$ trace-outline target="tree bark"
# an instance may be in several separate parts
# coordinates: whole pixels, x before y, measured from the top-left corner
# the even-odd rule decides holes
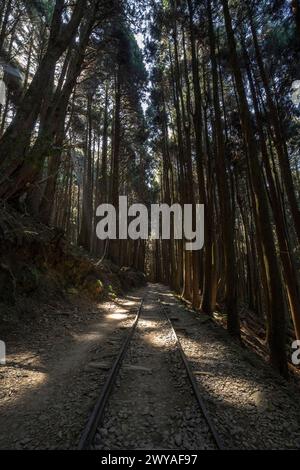
[[[262,242],[263,260],[267,276],[269,305],[270,310],[269,314],[271,323],[270,328],[269,342],[270,350],[270,359],[273,366],[284,376],[288,375],[285,345],[285,304],[282,290],[282,286],[280,270],[278,264],[276,250],[270,220],[268,204],[256,146],[255,137],[243,82],[242,74],[240,70],[235,38],[233,30],[232,22],[227,0],[222,0],[222,3],[233,75],[235,79],[236,87],[239,100],[240,116],[243,130],[248,151],[248,161],[252,191],[253,206],[257,214],[256,220],[257,228],[258,243]]]

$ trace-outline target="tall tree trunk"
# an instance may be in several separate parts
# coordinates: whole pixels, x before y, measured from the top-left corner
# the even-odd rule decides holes
[[[292,216],[299,243],[300,243],[300,212],[294,188],[294,184],[286,145],[282,131],[280,120],[277,109],[273,100],[268,78],[261,54],[255,24],[248,4],[247,2],[249,20],[252,34],[256,57],[266,96],[267,104],[269,112],[268,114],[268,118],[272,124],[274,131],[274,141],[280,166],[284,186],[290,206]]]
[[[258,131],[260,139],[261,150],[264,164],[266,169],[266,173],[270,196],[270,201],[274,218],[279,246],[279,250],[285,279],[291,313],[297,339],[300,339],[300,298],[298,282],[298,275],[295,268],[295,263],[293,259],[293,255],[291,251],[282,203],[278,195],[270,163],[266,142],[266,137],[263,131],[263,120],[260,113],[258,101],[250,69],[249,59],[244,44],[243,47],[244,54],[254,107],[258,124]]]
[[[287,376],[288,374],[285,345],[285,305],[282,287],[282,282],[271,225],[267,198],[257,150],[254,131],[252,125],[251,115],[248,105],[241,72],[240,70],[235,38],[233,30],[232,22],[227,0],[222,0],[223,10],[230,54],[233,75],[234,75],[239,102],[240,116],[243,130],[248,151],[248,161],[252,191],[253,206],[257,214],[256,220],[257,228],[258,243],[262,242],[263,258],[268,282],[269,314],[271,323],[269,336],[270,358],[272,364],[282,375]]]
[[[86,0],[79,0],[76,2],[72,16],[68,24],[62,29],[62,19],[65,3],[63,0],[56,0],[56,3],[51,26],[50,37],[47,50],[35,75],[20,105],[12,122],[0,140],[0,155],[2,156],[0,167],[1,172],[0,183],[0,197],[4,197],[10,192],[14,182],[13,175],[23,162],[30,144],[31,135],[40,111],[44,95],[44,87],[55,68],[56,63],[73,39],[82,18],[83,12],[87,2]]]
[[[6,33],[10,15],[12,11],[12,0],[8,0],[6,6],[6,7],[4,10],[3,20],[1,25],[0,36],[0,51],[3,49],[5,37],[6,37]],[[2,0],[3,2],[3,8],[5,7],[5,3],[4,0]]]
[[[216,46],[214,28],[212,16],[211,0],[207,0],[207,8],[209,29],[210,51],[213,85],[214,120],[214,124],[216,135],[216,172],[219,196],[221,229],[224,246],[223,254],[225,262],[226,292],[225,306],[227,315],[227,326],[229,333],[233,336],[240,338],[240,331],[236,293],[236,267],[234,241],[234,219],[231,205],[230,186],[228,182],[228,178],[225,157],[225,146],[223,128],[220,105],[218,73],[216,55]]]
[[[92,228],[92,210],[93,206],[92,197],[92,105],[93,95],[89,93],[87,99],[88,106],[87,107],[87,127],[86,150],[86,160],[84,176],[83,194],[82,203],[82,216],[81,229],[79,239],[79,244],[84,247],[87,251],[91,252]]]
[[[118,214],[119,205],[120,173],[120,152],[121,144],[120,146],[121,132],[121,100],[122,96],[121,83],[121,67],[119,64],[118,67],[115,79],[115,101],[114,122],[113,131],[112,154],[112,165],[111,173],[112,171],[111,197],[111,201]],[[117,263],[119,259],[119,254],[120,246],[119,239],[114,241],[110,242],[110,247],[109,251],[111,259],[116,263]],[[118,216],[117,218],[117,227],[118,225]]]

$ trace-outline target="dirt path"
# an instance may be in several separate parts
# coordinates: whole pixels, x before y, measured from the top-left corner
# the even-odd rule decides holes
[[[121,449],[179,449],[194,450],[216,449],[206,423],[198,407],[184,369],[172,330],[158,302],[158,288],[150,285],[145,294],[143,309],[137,328],[120,372],[118,384],[111,397],[103,425],[99,430],[95,442],[95,448],[112,450]]]
[[[40,324],[31,320],[31,329],[24,323],[24,328],[13,332],[7,332],[4,337],[7,347],[7,366],[0,366],[0,449],[71,449],[77,447],[83,427],[107,374],[107,368],[117,353],[123,337],[133,321],[140,296],[129,296],[122,299],[97,305],[82,301],[67,303],[61,302],[41,312]],[[105,365],[95,367],[99,362]]]
[[[0,367],[0,449],[76,449],[83,428],[99,394],[107,373],[132,322],[142,297],[147,297],[146,307],[126,360],[127,367],[121,373],[114,394],[117,404],[112,400],[107,411],[106,419],[98,438],[98,445],[113,449],[120,448],[199,449],[211,447],[211,443],[178,359],[170,332],[157,307],[158,297],[164,302],[187,355],[197,376],[198,384],[222,439],[228,448],[251,449],[277,449],[300,448],[300,421],[299,388],[285,382],[254,354],[232,342],[225,331],[205,316],[190,311],[163,286],[151,285],[133,292],[125,298],[97,305],[78,301],[51,303],[33,320],[24,321],[21,328],[3,334],[7,347],[7,365]]]

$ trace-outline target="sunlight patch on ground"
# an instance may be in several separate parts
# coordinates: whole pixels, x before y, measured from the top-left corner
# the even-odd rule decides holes
[[[250,388],[255,392],[260,385],[250,378],[240,377],[231,370],[226,370],[226,366],[220,367],[223,360],[222,350],[218,348],[214,348],[210,342],[201,341],[201,347],[207,348],[207,352],[199,351],[199,342],[190,338],[185,338],[181,343],[189,361],[193,364],[192,368],[200,385],[210,396],[216,396],[216,388],[218,392],[219,403],[223,405],[229,405],[236,408],[244,408],[254,404],[253,399],[248,393]],[[240,396],[246,394],[244,403],[239,399],[239,395],[232,393],[232,382],[236,388],[240,390]]]
[[[16,359],[8,356],[6,366],[0,367],[0,372],[2,380],[2,384],[0,396],[1,398],[1,407],[6,407],[8,402],[10,405],[21,399],[24,395],[46,383],[48,379],[48,373],[43,371],[38,357],[33,362],[32,360],[28,361],[24,358],[24,360]],[[6,379],[10,379],[9,380],[6,385]]]
[[[99,332],[94,332],[90,333],[80,334],[73,335],[73,338],[78,342],[93,342],[101,340],[103,338],[103,334]]]
[[[116,320],[122,320],[127,319],[128,315],[127,313],[122,313],[118,312],[116,313],[112,313],[107,315],[106,318]]]
[[[255,406],[254,394],[257,390],[258,386],[250,380],[238,379],[235,377],[228,380],[229,384],[226,383],[226,377],[215,375],[206,376],[204,372],[203,375],[199,375],[197,367],[194,371],[200,386],[202,387],[211,398],[215,398],[220,406],[224,406],[233,408],[244,409]],[[234,388],[239,390],[239,394],[233,393],[231,381],[234,381]],[[253,395],[249,395],[249,384],[253,390]],[[217,386],[218,393],[216,396],[216,384]],[[242,396],[244,400],[240,400]]]
[[[154,321],[153,320],[141,319],[139,323],[140,327],[146,330],[149,329],[156,329],[157,327],[157,323]]]

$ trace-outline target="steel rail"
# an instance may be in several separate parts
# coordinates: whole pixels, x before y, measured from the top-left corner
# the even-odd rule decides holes
[[[202,413],[209,428],[214,441],[216,445],[219,450],[226,450],[217,432],[214,424],[210,416],[204,401],[202,397],[194,374],[188,360],[186,355],[182,347],[181,343],[175,330],[172,322],[169,317],[165,306],[159,298],[160,305],[161,305],[163,309],[164,314],[171,328],[177,344],[182,360],[184,364],[187,375],[193,389],[194,394],[200,407]]]
[[[100,396],[93,410],[79,442],[78,450],[88,450],[92,443],[98,427],[102,420],[107,403],[112,389],[126,353],[134,333],[140,317],[143,305],[144,299],[142,300],[135,319],[129,333],[123,343],[119,352],[119,353],[112,366],[103,388]]]

